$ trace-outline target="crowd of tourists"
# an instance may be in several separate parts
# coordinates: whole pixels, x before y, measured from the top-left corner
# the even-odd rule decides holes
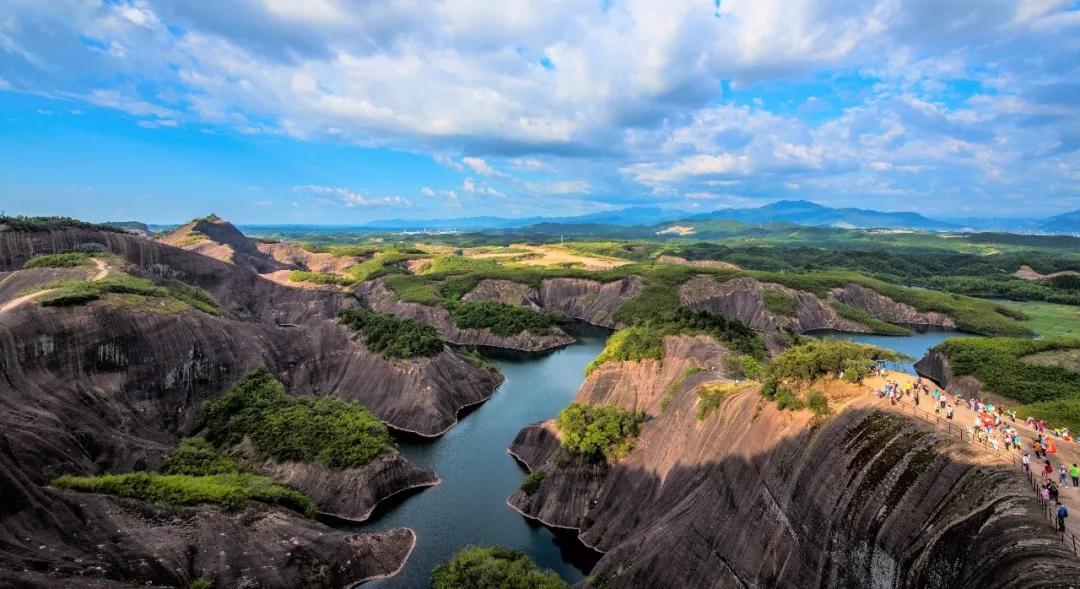
[[[1017,451],[1022,454],[1021,465],[1025,472],[1032,472],[1039,477],[1039,496],[1041,503],[1053,506],[1060,531],[1064,529],[1069,510],[1059,502],[1060,489],[1070,487],[1080,490],[1080,465],[1073,463],[1070,468],[1063,463],[1056,471],[1048,456],[1057,454],[1056,438],[1068,443],[1075,441],[1067,428],[1053,429],[1047,435],[1045,422],[1028,416],[1024,422],[1037,433],[1031,438],[1030,451],[1025,451],[1023,438],[1015,426],[1017,419],[1016,411],[976,398],[964,399],[961,394],[943,391],[921,377],[902,383],[888,379],[883,386],[875,390],[875,394],[893,404],[909,403],[916,407],[923,406],[953,423],[957,407],[966,407],[975,414],[969,426],[957,423],[966,439],[979,442],[995,450]],[[879,375],[887,378],[888,372],[881,368]],[[1033,467],[1031,453],[1039,463]]]

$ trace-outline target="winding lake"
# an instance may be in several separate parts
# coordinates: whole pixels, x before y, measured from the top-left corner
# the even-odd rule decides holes
[[[506,379],[491,399],[465,415],[444,437],[431,441],[399,441],[398,447],[410,460],[430,467],[443,479],[440,484],[381,505],[371,519],[355,529],[359,531],[378,531],[400,526],[414,529],[418,542],[404,569],[393,578],[367,583],[365,587],[396,588],[428,587],[432,570],[462,548],[471,545],[500,545],[520,550],[531,556],[541,568],[552,569],[570,583],[582,579],[600,556],[582,546],[572,532],[556,532],[527,520],[504,502],[519,487],[524,471],[505,450],[522,427],[531,423],[551,418],[569,403],[582,383],[584,367],[601,352],[609,332],[599,328],[576,326],[577,343],[547,354],[486,353],[500,368]]]
[[[974,334],[925,326],[915,326],[907,325],[912,332],[910,336],[890,336],[856,333],[828,330],[821,330],[807,333],[816,337],[834,338],[873,345],[905,354],[913,358],[911,362],[890,363],[889,368],[909,373],[915,374],[913,363],[923,357],[928,351],[939,343],[949,338],[980,337]]]

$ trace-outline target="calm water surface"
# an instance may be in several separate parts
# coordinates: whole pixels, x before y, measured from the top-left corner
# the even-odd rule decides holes
[[[814,331],[809,334],[819,337],[842,339],[855,342],[869,344],[903,353],[913,358],[911,362],[890,363],[889,368],[909,373],[915,374],[913,363],[923,357],[928,351],[939,343],[949,338],[979,337],[973,334],[923,326],[906,326],[914,332],[909,336],[888,336],[845,332],[829,330]]]
[[[467,545],[500,545],[520,550],[531,556],[540,567],[554,570],[569,583],[582,579],[600,556],[582,546],[571,532],[555,532],[530,522],[506,505],[506,499],[519,487],[524,471],[505,450],[523,426],[553,417],[570,402],[583,380],[583,368],[602,351],[608,331],[582,326],[576,334],[581,342],[542,356],[492,352],[488,358],[497,363],[506,379],[491,399],[466,415],[445,436],[433,441],[399,441],[399,450],[412,461],[433,468],[443,482],[400,499],[394,498],[381,505],[371,520],[358,527],[357,531],[378,531],[400,526],[414,529],[418,543],[403,570],[393,578],[369,583],[365,587],[394,588],[427,588],[432,570]]]

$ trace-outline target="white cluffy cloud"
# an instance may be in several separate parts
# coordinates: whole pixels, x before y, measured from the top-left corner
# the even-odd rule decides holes
[[[346,188],[316,185],[293,186],[293,191],[303,192],[335,198],[347,207],[373,207],[394,205],[399,206],[412,206],[411,200],[398,196],[369,197],[360,193]]]

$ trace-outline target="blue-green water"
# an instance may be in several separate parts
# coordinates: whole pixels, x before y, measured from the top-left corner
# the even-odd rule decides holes
[[[914,360],[889,364],[889,368],[915,375],[915,371],[912,365],[921,358],[932,348],[946,339],[968,337],[979,337],[972,334],[922,326],[906,326],[914,332],[909,336],[888,336],[825,330],[814,331],[808,334],[818,337],[833,338],[874,345],[879,347],[896,351],[910,356]]]
[[[555,532],[527,520],[507,505],[505,500],[519,487],[524,471],[505,450],[523,426],[553,417],[572,400],[583,379],[583,368],[602,351],[608,332],[597,328],[580,327],[579,342],[546,355],[492,354],[488,358],[497,363],[506,379],[491,399],[467,414],[444,436],[434,441],[399,441],[399,450],[412,461],[434,469],[442,483],[380,506],[372,518],[357,530],[376,531],[400,526],[414,529],[418,543],[404,568],[397,576],[365,585],[383,588],[427,588],[432,569],[451,558],[456,551],[468,545],[500,545],[520,550],[531,556],[540,567],[551,569],[570,582],[582,579],[599,556],[581,545],[572,532]]]

